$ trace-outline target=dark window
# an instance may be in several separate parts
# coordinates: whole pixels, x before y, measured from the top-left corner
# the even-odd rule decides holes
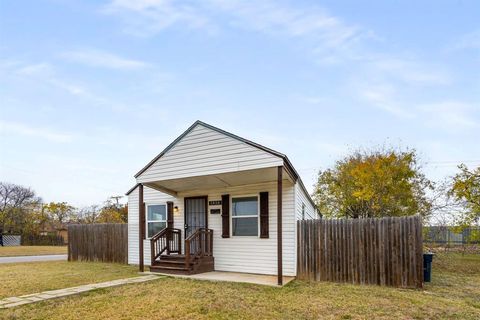
[[[254,196],[255,197],[250,197],[232,198],[232,236],[258,236],[258,197]]]

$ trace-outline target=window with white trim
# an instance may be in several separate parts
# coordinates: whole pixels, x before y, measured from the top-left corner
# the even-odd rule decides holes
[[[165,204],[157,204],[153,205],[147,205],[146,220],[147,228],[147,237],[150,238],[152,237],[167,226],[167,210]]]
[[[259,205],[257,196],[250,196],[246,197],[240,197],[232,198],[232,236],[258,236],[259,230],[258,232],[259,226],[258,227],[259,218],[258,220]]]

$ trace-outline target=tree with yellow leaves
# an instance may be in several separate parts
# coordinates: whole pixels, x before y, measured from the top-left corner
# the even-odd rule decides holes
[[[343,159],[336,162],[333,168],[319,172],[313,196],[321,213],[329,217],[363,218],[370,217],[403,216],[418,214],[425,216],[432,211],[432,201],[427,198],[427,190],[433,190],[433,185],[421,171],[415,150],[401,151],[393,149],[384,149],[379,151],[357,151]]]
[[[452,186],[448,193],[449,197],[461,206],[461,213],[457,222],[458,224],[465,225],[471,225],[480,222],[480,167],[470,170],[464,163],[458,166],[461,172],[455,175],[452,180]]]

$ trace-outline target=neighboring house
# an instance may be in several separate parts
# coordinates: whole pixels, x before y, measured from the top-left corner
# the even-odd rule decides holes
[[[68,230],[65,224],[61,224],[49,222],[45,223],[43,223],[41,228],[39,232],[39,235],[44,236],[53,235],[57,236],[61,236],[63,239],[64,244],[68,244]]]
[[[68,244],[68,229],[65,227],[61,227],[63,228],[58,228],[57,231],[57,235],[62,237],[64,241],[65,244]]]
[[[177,273],[195,273],[213,270],[278,275],[278,283],[282,284],[282,276],[296,276],[296,221],[302,219],[315,219],[320,217],[297,172],[285,155],[202,122],[197,121],[135,175],[137,183],[128,193],[128,259],[130,264],[139,264],[141,271],[148,264],[151,271]]]

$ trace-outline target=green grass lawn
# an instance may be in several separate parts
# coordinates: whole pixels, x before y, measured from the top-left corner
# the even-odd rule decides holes
[[[118,264],[78,262],[56,261],[50,261],[48,262],[12,263],[4,264],[0,264],[0,299],[2,298],[58,289],[86,284],[106,281],[128,277],[137,276],[138,272],[137,268],[130,266]]]
[[[42,255],[65,254],[67,254],[67,246],[18,246],[4,247],[0,246],[0,257],[15,256],[21,256]]]
[[[18,308],[0,311],[0,316],[9,319],[125,319],[281,319],[468,319],[480,319],[480,255],[471,255],[448,254],[437,256],[434,261],[433,282],[426,285],[423,290],[401,289],[372,286],[359,286],[330,283],[311,283],[295,281],[282,288],[233,283],[200,281],[170,278],[165,278],[150,282],[94,291],[77,296],[18,307]]]

